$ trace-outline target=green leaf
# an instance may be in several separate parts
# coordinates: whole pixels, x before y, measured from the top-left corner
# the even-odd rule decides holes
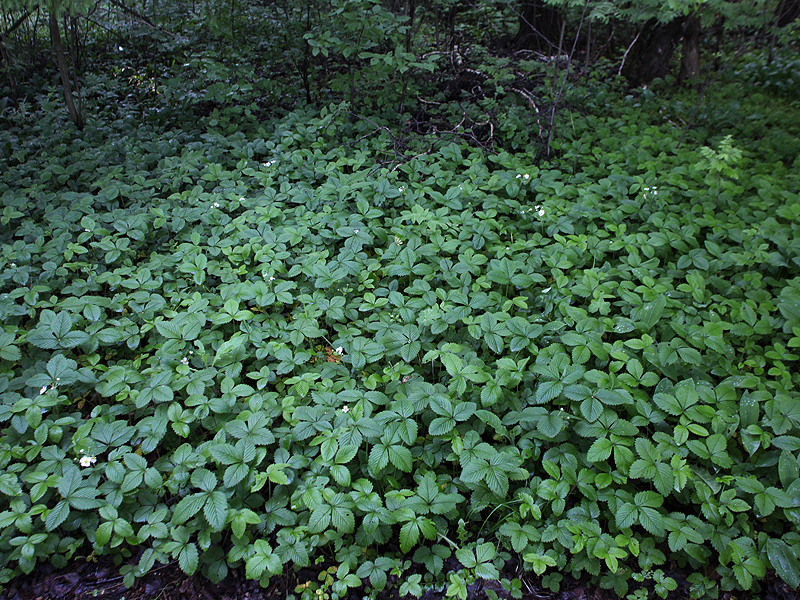
[[[475,550],[475,554],[477,562],[480,563],[492,561],[496,555],[496,549],[493,543],[489,542],[485,542],[476,546]]]
[[[739,408],[739,412],[741,423],[741,427],[744,429],[759,422],[759,404],[756,395],[746,392],[745,392],[740,399]]]
[[[323,531],[328,528],[331,522],[331,509],[329,505],[322,504],[315,507],[312,511],[309,517],[308,528],[311,533],[318,533]]]
[[[14,345],[15,335],[9,332],[0,331],[0,359],[6,360],[12,362],[18,361],[21,357],[21,352],[18,346]]]
[[[523,525],[515,521],[511,521],[503,524],[498,532],[510,539],[512,548],[515,552],[520,553],[524,551],[531,541],[538,541],[539,537],[535,528],[530,525]]]
[[[409,448],[395,444],[388,447],[388,454],[390,462],[396,467],[402,471],[407,472],[407,473],[412,471],[413,460],[411,452]]]
[[[401,551],[407,553],[416,545],[420,538],[421,532],[418,524],[414,521],[408,521],[400,528],[400,535],[399,539]]]
[[[544,555],[534,552],[523,555],[523,558],[526,564],[530,564],[536,574],[540,576],[544,573],[547,568],[556,566],[556,560],[552,557],[548,555]]]
[[[461,402],[454,405],[451,415],[453,419],[459,422],[465,421],[471,417],[474,414],[477,407],[475,403],[471,402]]]
[[[422,577],[420,573],[411,575],[401,584],[399,593],[401,597],[409,596],[418,597],[422,596],[423,590],[420,584]]]
[[[581,413],[587,421],[592,422],[596,421],[602,414],[604,409],[602,403],[594,397],[589,397],[582,401],[580,405],[580,409]]]
[[[0,476],[0,493],[9,496],[16,497],[22,493],[22,489],[17,476],[12,473],[5,473]]]
[[[613,447],[612,441],[605,437],[596,439],[587,452],[587,460],[594,463],[605,461],[610,457]]]
[[[95,534],[95,542],[97,546],[101,547],[106,545],[110,541],[112,533],[113,533],[114,523],[110,521],[100,523]]]
[[[219,347],[212,362],[212,365],[222,367],[235,363],[241,362],[245,356],[245,337],[237,333],[233,338],[222,343]]]
[[[266,572],[270,575],[279,575],[282,571],[282,564],[280,558],[273,552],[269,543],[264,540],[256,540],[253,545],[254,553],[246,560],[246,577],[249,579],[260,579]]]
[[[437,417],[432,420],[429,426],[429,433],[433,436],[443,436],[447,434],[455,428],[457,422],[453,419],[448,417]]]
[[[377,444],[370,450],[368,462],[370,468],[373,472],[378,473],[384,469],[388,465],[389,459],[388,446],[381,444]]]
[[[187,575],[193,575],[198,566],[198,553],[196,545],[193,543],[188,543],[180,552],[178,557],[180,569]]]
[[[556,438],[566,425],[565,421],[560,414],[560,411],[554,411],[538,420],[537,429],[545,436],[551,439]]]
[[[199,512],[204,505],[207,497],[205,493],[194,493],[180,500],[176,506],[172,518],[172,524],[177,525],[182,524]]]
[[[642,330],[646,332],[652,330],[660,320],[664,312],[666,305],[666,297],[664,294],[660,294],[651,302],[645,304],[639,311],[639,320],[643,326]]]
[[[617,527],[623,528],[630,527],[637,522],[638,514],[638,509],[634,504],[627,502],[620,502],[617,507],[616,518]]]
[[[772,567],[776,572],[792,589],[796,590],[800,585],[800,565],[794,551],[786,543],[781,540],[773,538],[769,538],[766,544],[767,556]]]
[[[341,506],[332,506],[331,517],[331,523],[338,533],[351,533],[354,531],[355,523],[353,512],[348,508]]]
[[[454,597],[460,600],[466,600],[468,595],[468,590],[466,582],[463,577],[456,573],[450,573],[449,576],[450,583],[447,588],[446,593],[446,598]]]
[[[70,512],[69,504],[67,500],[61,499],[56,505],[47,515],[45,522],[45,527],[47,531],[52,531],[65,521]]]
[[[785,449],[781,451],[778,463],[778,472],[780,480],[784,488],[788,488],[792,483],[800,477],[800,470],[798,467],[798,462],[793,453]]]
[[[548,382],[543,382],[539,383],[536,393],[536,404],[543,404],[549,402],[559,396],[565,388],[560,381],[550,381]]]

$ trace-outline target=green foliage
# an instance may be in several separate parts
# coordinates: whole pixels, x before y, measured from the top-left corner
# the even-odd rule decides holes
[[[608,103],[610,114],[575,115],[574,128],[553,146],[570,160],[533,164],[529,153],[487,152],[461,141],[412,139],[408,155],[390,165],[382,162],[397,140],[350,116],[351,104],[297,110],[266,124],[235,102],[203,116],[181,111],[200,102],[178,81],[165,80],[157,95],[167,115],[141,121],[117,106],[100,109],[81,134],[64,128],[46,93],[34,107],[35,124],[9,114],[0,136],[0,219],[0,549],[2,582],[49,559],[58,566],[80,556],[112,554],[126,560],[125,583],[172,559],[185,571],[219,580],[236,567],[260,582],[323,560],[317,577],[294,590],[300,598],[341,597],[362,586],[371,594],[397,584],[401,595],[421,596],[432,585],[463,599],[479,579],[501,579],[512,552],[555,593],[564,575],[587,575],[619,594],[667,596],[677,583],[666,574],[672,562],[692,568],[691,597],[713,597],[721,590],[755,590],[769,568],[797,587],[800,421],[796,348],[800,346],[800,267],[798,179],[776,151],[760,157],[760,132],[730,120],[729,96],[703,114],[691,144],[671,124],[689,110],[680,96],[662,108],[648,94],[621,96],[604,85],[588,92],[587,112]],[[349,73],[402,76],[407,55],[386,63],[383,43],[398,44],[406,21],[369,2],[371,55],[354,58]],[[304,39],[320,56],[343,61],[360,29],[343,10],[339,42],[322,23]],[[221,94],[232,75],[207,56],[201,63]],[[87,91],[129,89],[109,79]],[[503,582],[512,598],[522,595],[520,580]],[[234,92],[237,103],[251,93],[242,86]]]

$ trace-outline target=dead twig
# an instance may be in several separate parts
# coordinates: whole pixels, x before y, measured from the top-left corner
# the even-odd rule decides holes
[[[619,76],[621,75],[628,55],[630,51],[638,39],[641,32],[637,32],[637,33],[633,40],[626,50],[623,56],[617,75]]]
[[[540,115],[540,110],[536,104],[534,96],[526,90],[512,87],[510,90],[522,96],[530,108],[533,109],[536,115],[536,120],[539,131],[538,137],[541,137],[543,133],[543,129],[541,124]]]

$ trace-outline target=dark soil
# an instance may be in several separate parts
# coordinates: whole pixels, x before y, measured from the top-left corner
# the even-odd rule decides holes
[[[119,572],[119,566],[105,558],[96,562],[76,561],[64,569],[56,570],[45,564],[33,574],[16,578],[0,592],[0,600],[283,600],[293,593],[296,586],[310,580],[316,580],[315,573],[305,570],[273,578],[268,588],[261,588],[257,582],[245,579],[243,573],[236,571],[220,583],[212,584],[200,575],[186,576],[175,562],[157,567],[136,582],[132,588],[126,590]],[[612,591],[565,577],[558,593],[540,586],[537,578],[523,576],[522,600],[618,600]],[[762,583],[760,593],[721,593],[718,600],[738,600],[744,598],[758,600],[800,600],[800,593],[792,590],[772,573]],[[498,597],[506,600],[510,597],[497,582],[480,580],[469,588],[469,600],[488,600],[487,591],[496,593]],[[677,590],[669,594],[667,600],[687,600],[690,595],[685,573],[677,571],[669,573],[678,583]],[[378,596],[378,600],[399,600],[397,592],[400,582],[390,582],[386,591]],[[445,600],[444,590],[425,592],[421,600]],[[350,594],[352,599],[364,597],[359,589]],[[649,598],[658,599],[656,595],[650,590]]]

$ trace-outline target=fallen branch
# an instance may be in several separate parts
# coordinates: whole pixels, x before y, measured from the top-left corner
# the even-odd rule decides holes
[[[170,32],[155,24],[146,17],[129,7],[119,0],[110,0],[110,3],[129,15],[142,22],[150,27],[168,35],[172,36],[176,38],[182,39],[182,36]]]
[[[31,14],[32,10],[28,10],[20,17],[4,32],[0,36],[0,44],[4,41],[7,36],[23,24]]]

